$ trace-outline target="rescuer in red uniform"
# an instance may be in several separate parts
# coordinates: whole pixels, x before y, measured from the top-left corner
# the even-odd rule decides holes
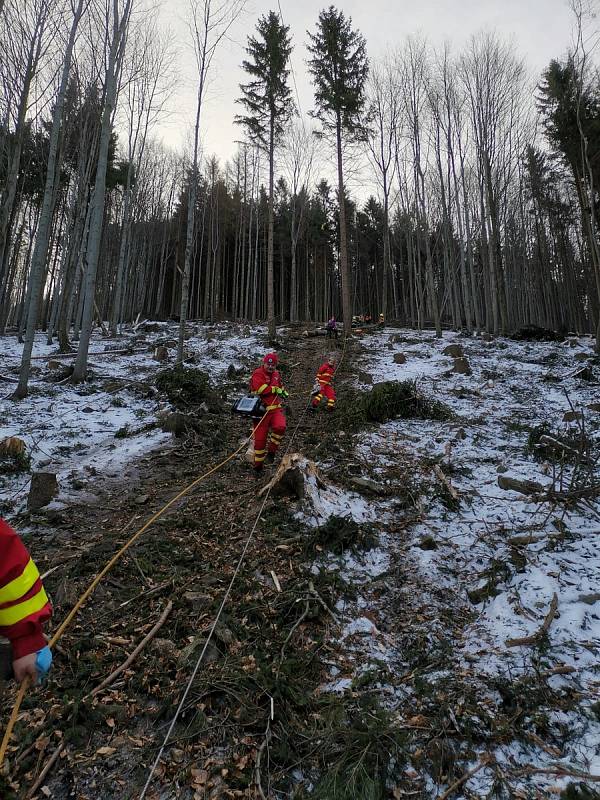
[[[254,468],[257,472],[262,470],[265,458],[273,459],[286,429],[286,419],[282,404],[289,395],[283,386],[280,374],[277,370],[278,358],[275,353],[268,353],[263,360],[263,365],[254,371],[250,380],[250,391],[260,397],[266,409],[266,414],[254,430]]]
[[[0,519],[0,635],[9,640],[12,651],[8,659],[0,658],[2,662],[12,662],[12,672],[19,683],[27,676],[35,683],[47,674],[51,664],[52,656],[42,629],[42,624],[50,618],[52,610],[37,569],[17,534],[7,523]],[[0,663],[0,679],[10,675],[9,663]]]
[[[316,410],[324,396],[327,400],[327,407],[328,411],[332,411],[335,405],[336,399],[336,395],[332,385],[336,367],[335,362],[335,357],[331,354],[325,363],[322,364],[318,371],[316,378],[315,389],[319,388],[315,393],[312,400],[311,410]]]

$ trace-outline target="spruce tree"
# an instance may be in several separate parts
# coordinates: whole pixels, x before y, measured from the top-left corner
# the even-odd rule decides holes
[[[315,34],[309,34],[310,41],[308,48],[311,58],[308,63],[315,90],[315,109],[312,115],[320,120],[325,133],[335,135],[338,175],[338,185],[340,240],[340,267],[342,282],[342,305],[345,334],[351,333],[352,310],[348,258],[344,179],[342,144],[362,137],[364,133],[362,119],[365,102],[365,83],[368,72],[368,63],[365,38],[359,32],[352,29],[352,21],[334,7],[321,10]]]
[[[283,25],[274,11],[270,11],[267,15],[260,18],[256,26],[257,36],[249,36],[246,51],[250,59],[242,61],[243,68],[251,78],[249,83],[239,85],[243,95],[238,101],[244,108],[247,114],[236,116],[236,122],[245,126],[251,140],[268,153],[269,163],[268,238],[267,253],[267,313],[269,338],[275,338],[273,259],[274,251],[274,161],[275,149],[281,138],[286,123],[295,111],[288,82],[289,71],[288,66],[292,48],[289,33],[289,27]]]
[[[538,88],[539,93],[537,99],[547,137],[552,146],[563,156],[571,171],[580,206],[583,237],[587,242],[597,293],[597,308],[600,307],[600,246],[598,242],[600,202],[600,171],[597,164],[600,154],[600,96],[597,85],[590,80],[586,72],[578,67],[572,56],[568,56],[565,63],[553,60],[543,74],[543,78]],[[600,353],[600,313],[596,311],[596,350]]]

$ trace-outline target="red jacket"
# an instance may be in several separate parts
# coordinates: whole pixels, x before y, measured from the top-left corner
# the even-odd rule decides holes
[[[47,642],[42,632],[42,624],[51,617],[52,610],[42,584],[38,571],[16,532],[0,518],[0,635],[9,639],[12,643],[13,659],[17,659],[35,652],[46,646]]]
[[[332,385],[334,375],[335,371],[335,367],[326,362],[319,368],[316,378],[321,386]]]
[[[274,371],[271,373],[267,372],[265,368],[261,366],[254,371],[251,377],[249,386],[251,392],[259,396],[268,411],[274,410],[280,407],[284,398],[283,393],[285,392],[279,371]]]

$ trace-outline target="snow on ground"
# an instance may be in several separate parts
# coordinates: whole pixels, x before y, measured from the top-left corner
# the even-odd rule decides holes
[[[167,446],[172,436],[153,429],[157,412],[169,405],[152,390],[157,373],[174,363],[178,324],[170,322],[152,322],[140,325],[136,331],[127,328],[119,340],[106,340],[96,331],[91,339],[89,360],[90,378],[85,384],[74,386],[68,382],[52,383],[48,363],[57,351],[56,345],[47,345],[45,336],[38,334],[34,346],[29,397],[19,402],[10,400],[11,382],[1,382],[4,395],[0,401],[0,441],[6,437],[17,436],[25,441],[31,460],[31,469],[57,473],[61,493],[53,507],[65,502],[86,500],[100,481],[122,478],[125,469],[141,455],[161,446]],[[265,331],[260,326],[224,324],[211,325],[189,324],[190,337],[186,342],[186,354],[192,358],[190,365],[206,371],[214,383],[218,383],[232,364],[236,369],[249,367],[262,351],[261,338]],[[0,514],[16,513],[24,508],[30,481],[28,472],[14,476],[0,475]],[[5,376],[17,376],[22,347],[13,336],[0,337],[0,372]],[[153,359],[154,348],[161,343],[167,346],[168,358],[165,363]],[[73,363],[71,358],[55,359],[59,368]],[[131,353],[113,352],[128,349]]]
[[[394,344],[394,351],[383,356],[373,373],[392,381],[418,377],[421,389],[441,399],[462,417],[451,431],[446,423],[398,421],[385,425],[363,445],[367,449],[396,434],[411,433],[410,447],[415,454],[439,456],[457,491],[470,503],[456,515],[449,514],[441,521],[434,508],[425,524],[413,528],[414,538],[433,533],[445,547],[418,553],[418,565],[444,582],[450,560],[466,575],[476,576],[478,567],[494,557],[507,561],[511,556],[505,540],[534,528],[537,535],[557,536],[558,531],[553,522],[559,515],[570,537],[549,552],[545,541],[528,546],[529,562],[522,573],[515,573],[504,590],[486,604],[464,643],[465,654],[483,651],[480,667],[489,671],[505,668],[489,654],[488,646],[502,648],[506,639],[531,635],[540,627],[554,593],[558,593],[560,617],[552,623],[553,657],[584,671],[597,660],[586,648],[589,641],[600,649],[600,553],[596,538],[600,533],[600,506],[567,511],[563,516],[560,508],[548,519],[548,505],[539,505],[518,494],[500,489],[497,475],[505,473],[517,478],[535,480],[544,485],[551,483],[550,466],[534,460],[526,451],[527,431],[519,426],[549,424],[554,430],[574,428],[562,419],[572,406],[585,412],[588,434],[599,439],[598,414],[585,408],[599,398],[598,387],[568,376],[583,365],[573,360],[575,352],[593,355],[592,340],[586,337],[577,348],[555,343],[522,343],[500,340],[487,344],[448,333],[442,340],[428,342],[432,355],[423,352],[423,345]],[[474,375],[443,377],[453,362],[440,351],[452,341],[463,345]],[[561,391],[542,380],[548,363],[560,381]],[[396,365],[390,356],[401,349],[407,357],[408,365]],[[475,396],[456,397],[457,388],[477,392]],[[388,336],[382,335],[368,345],[381,348]],[[580,673],[580,679],[591,680],[595,675]],[[518,670],[518,654],[513,668]]]
[[[305,498],[301,501],[300,510],[293,515],[312,527],[317,527],[325,524],[330,517],[334,516],[351,518],[356,522],[375,521],[377,513],[362,496],[354,492],[348,492],[338,487],[331,485],[322,485],[315,475],[310,474],[306,476],[305,487]]]
[[[560,766],[600,776],[600,719],[589,710],[600,694],[600,504],[595,500],[579,507],[534,502],[529,497],[499,488],[499,474],[566,489],[573,470],[536,460],[526,447],[530,429],[546,423],[554,432],[577,434],[577,423],[564,421],[565,412],[583,412],[586,434],[598,444],[600,437],[600,414],[587,406],[600,401],[599,384],[574,375],[594,356],[592,338],[582,337],[563,343],[496,340],[489,342],[448,332],[438,341],[431,332],[389,329],[362,339],[364,355],[357,366],[378,381],[416,379],[422,392],[448,404],[458,417],[450,422],[399,420],[382,425],[373,433],[357,437],[356,457],[369,463],[374,477],[382,478],[398,460],[411,458],[416,465],[436,459],[460,496],[460,509],[451,511],[438,500],[423,501],[420,521],[407,529],[404,546],[383,535],[379,547],[388,548],[387,559],[378,552],[376,558],[383,563],[399,561],[423,594],[421,600],[441,619],[445,610],[465,618],[461,640],[454,641],[453,666],[480,681],[484,692],[486,679],[514,681],[520,677],[557,669],[549,679],[550,687],[581,692],[580,710],[549,715],[550,732],[568,731],[562,752],[554,754],[513,742],[494,753],[498,763],[510,763],[514,768]],[[354,661],[354,678],[378,662],[376,625],[367,632],[362,609],[373,600],[362,595],[351,609],[339,638]],[[549,625],[547,646],[507,646],[507,640],[531,636],[540,630],[556,593],[559,612]],[[453,359],[442,352],[450,344],[460,344],[471,364],[472,375],[452,374]],[[367,557],[350,566],[338,563],[343,579],[364,585],[370,578]],[[485,768],[464,784],[471,796],[484,797],[490,789],[494,772]],[[547,796],[548,786],[563,788],[570,779],[535,774],[526,785]],[[402,645],[386,637],[387,661],[402,663]],[[516,551],[506,540],[529,533],[540,539]],[[324,688],[339,691],[353,683],[347,674],[339,678],[332,672],[333,682]],[[429,465],[418,478],[432,489],[440,483]],[[389,511],[389,502],[370,501],[379,514]],[[350,648],[347,643],[352,624],[358,626]],[[404,353],[405,364],[394,363],[395,353]],[[385,603],[376,599],[380,616],[386,614]],[[433,618],[430,632],[444,623]],[[418,546],[427,537],[433,549]],[[486,586],[492,590],[477,595]]]

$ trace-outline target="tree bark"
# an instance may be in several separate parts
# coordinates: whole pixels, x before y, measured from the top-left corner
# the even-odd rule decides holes
[[[118,1],[114,0],[113,31],[106,74],[105,99],[102,118],[95,183],[91,203],[92,207],[87,245],[85,275],[82,289],[85,294],[79,344],[72,377],[74,383],[82,382],[86,377],[89,343],[92,329],[97,273],[105,207],[106,177],[112,122],[118,91],[119,76],[123,59],[131,10],[132,0],[126,0],[121,17],[118,20]]]
[[[47,258],[51,224],[53,217],[56,194],[56,182],[60,173],[59,141],[66,93],[67,89],[73,51],[78,28],[87,0],[79,0],[72,22],[64,58],[59,90],[54,108],[44,193],[38,226],[29,279],[30,293],[24,345],[22,355],[18,386],[13,395],[14,399],[22,399],[27,395],[31,356],[35,334],[38,310],[43,287],[43,280]]]
[[[342,308],[345,336],[351,336],[352,316],[351,293],[347,247],[347,230],[345,200],[345,194],[343,174],[342,141],[341,118],[338,113],[336,124],[337,169],[338,177],[339,220],[340,228],[340,267],[342,286]]]

